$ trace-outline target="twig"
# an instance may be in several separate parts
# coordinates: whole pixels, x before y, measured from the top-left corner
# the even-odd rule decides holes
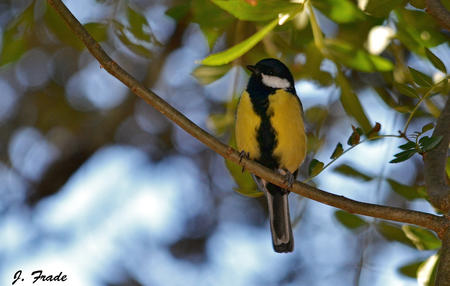
[[[104,69],[121,81],[132,90],[132,92],[139,96],[152,106],[187,132],[217,153],[229,160],[237,164],[245,166],[246,170],[266,180],[284,188],[288,188],[285,181],[285,177],[251,160],[245,158],[241,158],[237,151],[219,141],[214,137],[196,125],[177,110],[175,109],[154,93],[145,87],[123,69],[107,55],[101,47],[90,35],[60,0],[48,0],[48,2],[66,22],[72,30],[85,44],[91,53],[100,63]],[[401,222],[415,224],[435,231],[441,236],[447,225],[447,220],[443,217],[426,213],[398,208],[360,202],[326,192],[303,183],[295,182],[291,189],[291,191],[306,197],[347,211],[353,213]],[[241,163],[238,162],[242,159]]]
[[[407,131],[407,130],[412,119],[422,102],[431,95],[435,88],[435,87],[439,86],[442,82],[447,81],[448,81],[448,78],[446,77],[434,85],[427,91],[423,97],[422,96],[418,102],[417,102],[409,116],[402,132],[402,133],[406,135]]]
[[[384,138],[390,138],[388,137],[395,138],[403,138],[399,135],[392,135],[388,134],[390,135],[380,135],[367,138],[350,147],[342,152],[342,154],[337,157],[333,159],[324,166],[320,171],[320,172],[313,176],[309,177],[303,181],[303,183],[307,183],[320,174],[327,168],[332,164],[338,159],[342,157],[344,154],[363,143],[369,141]]]

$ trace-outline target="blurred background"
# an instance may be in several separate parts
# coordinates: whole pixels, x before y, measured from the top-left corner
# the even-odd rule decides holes
[[[294,224],[295,250],[292,254],[277,254],[272,249],[265,199],[259,196],[247,175],[170,122],[105,71],[76,38],[45,0],[0,0],[0,284],[11,285],[15,271],[21,270],[26,281],[19,285],[31,285],[31,272],[40,269],[47,275],[67,274],[68,280],[64,285],[407,285],[427,284],[418,268],[435,255],[440,242],[433,236],[426,245],[418,246],[402,225],[351,215],[291,193],[291,216]],[[390,5],[370,6],[371,1],[318,1],[313,4],[320,27],[335,52],[332,58],[323,56],[315,45],[308,14],[301,3],[266,1],[275,8],[259,14],[257,21],[240,17],[236,11],[206,0],[178,1],[116,0],[77,0],[64,3],[117,63],[193,121],[225,142],[233,144],[234,106],[249,77],[244,67],[266,57],[278,57],[293,71],[308,125],[309,154],[298,178],[307,179],[309,162],[314,158],[327,163],[338,141],[348,148],[347,139],[353,133],[351,125],[360,126],[367,132],[378,121],[381,125],[380,133],[397,135],[417,101],[415,94],[424,94],[445,77],[450,64],[448,36],[424,10],[423,1],[390,1]],[[404,140],[397,138],[387,138],[357,145],[310,182],[323,190],[363,201],[436,213],[424,197],[423,162],[419,154],[400,164],[388,164]],[[248,39],[277,15],[293,9],[299,9],[288,22],[269,33],[243,57],[236,57],[227,64],[212,66],[200,65],[204,58]],[[448,85],[445,90],[435,88],[408,128],[411,133],[436,120],[448,94]],[[427,90],[408,71],[408,66],[426,76]],[[254,10],[264,1],[252,0],[239,3]],[[357,94],[355,101],[345,108],[345,99]],[[360,102],[363,115],[352,113]]]

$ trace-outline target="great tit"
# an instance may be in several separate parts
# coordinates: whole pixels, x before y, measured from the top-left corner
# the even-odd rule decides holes
[[[235,127],[235,132],[237,147],[241,154],[257,162],[286,176],[288,182],[292,183],[306,154],[306,139],[302,111],[302,104],[296,93],[293,76],[287,67],[277,59],[270,58],[259,61],[255,66],[250,65],[246,67],[252,72],[246,89],[241,95],[237,109]],[[289,192],[256,176],[252,176],[258,187],[265,195],[267,200],[273,246],[275,252],[293,252],[294,242],[290,220],[288,197]]]

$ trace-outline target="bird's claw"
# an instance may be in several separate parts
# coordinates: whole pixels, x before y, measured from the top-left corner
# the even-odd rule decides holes
[[[249,152],[241,151],[239,155],[240,159],[239,160],[239,164],[241,164],[243,158],[248,159],[249,159]],[[242,166],[242,172],[244,172],[245,168],[245,166]]]
[[[288,187],[288,189],[291,189],[293,185],[294,181],[295,183],[295,178],[293,174],[287,170],[283,170],[285,169],[281,170],[280,169],[280,173],[284,176],[284,183],[286,183]]]

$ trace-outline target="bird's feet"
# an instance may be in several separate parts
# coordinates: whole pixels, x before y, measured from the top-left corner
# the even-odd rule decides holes
[[[248,159],[249,159],[249,152],[241,151],[239,157],[240,157],[239,162],[240,165],[241,163],[243,158]],[[245,166],[242,166],[242,172],[244,172],[245,168]]]
[[[288,189],[290,189],[292,188],[294,181],[295,183],[295,178],[293,174],[289,171],[284,169],[279,169],[279,173],[284,176],[285,180],[283,181],[288,185]]]

